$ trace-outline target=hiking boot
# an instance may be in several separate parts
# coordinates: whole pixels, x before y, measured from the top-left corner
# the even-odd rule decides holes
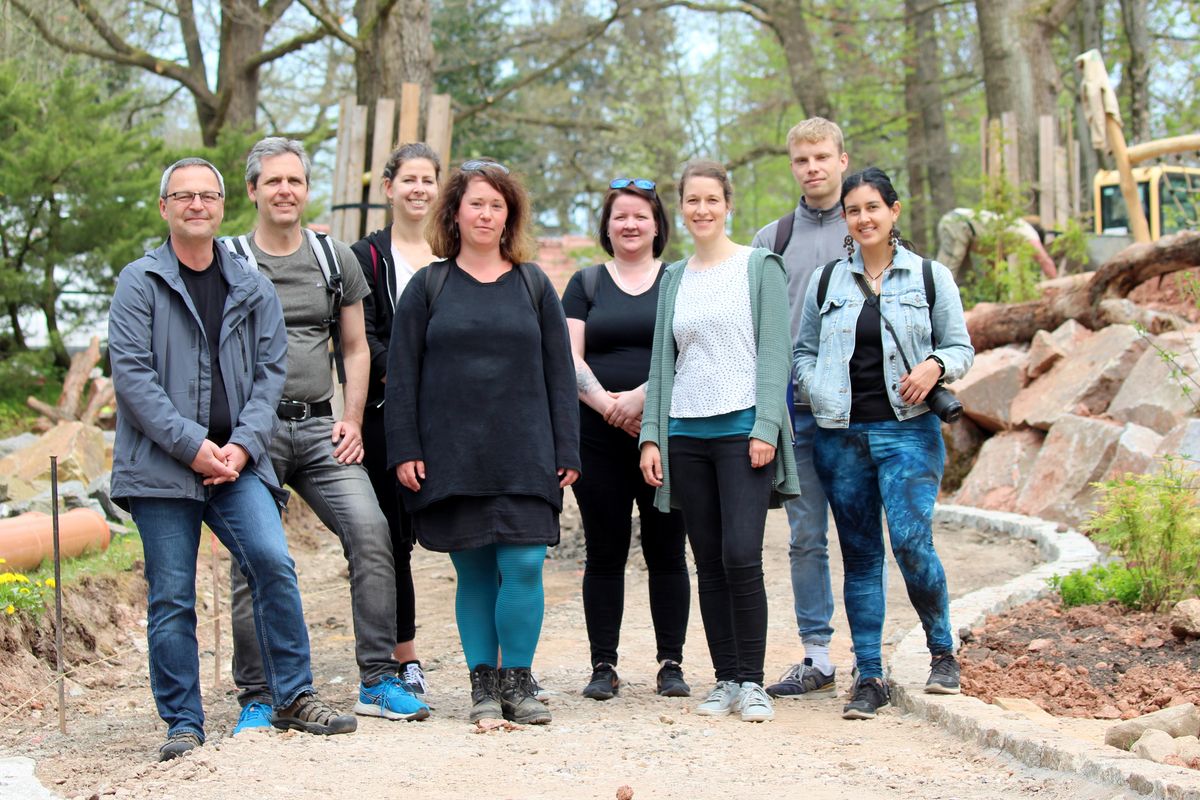
[[[178,758],[198,747],[202,746],[203,742],[196,733],[189,731],[181,731],[169,736],[167,740],[159,749],[159,762],[166,761]]]
[[[690,687],[685,681],[680,663],[671,660],[664,660],[661,665],[656,678],[656,689],[658,695],[666,697],[690,697]]]
[[[472,723],[485,719],[502,719],[503,715],[500,697],[498,672],[495,667],[483,663],[471,670],[470,674],[472,707],[469,718]]]
[[[273,726],[282,730],[293,729],[319,735],[332,735],[353,732],[357,726],[357,721],[353,716],[339,714],[313,692],[308,692],[301,695],[286,709],[277,710],[272,721]]]
[[[843,719],[873,719],[878,709],[888,705],[890,701],[890,692],[886,684],[879,678],[865,678],[860,680],[856,687],[851,701],[844,706]]]
[[[409,661],[401,665],[400,681],[408,692],[418,699],[423,700],[428,688],[426,677],[419,661]]]
[[[738,703],[741,719],[748,722],[762,722],[772,720],[774,716],[773,706],[770,698],[760,683],[745,682],[740,685],[740,694]]]
[[[704,716],[721,716],[729,714],[737,704],[741,689],[738,683],[731,681],[718,681],[709,694],[706,700],[697,707],[696,714]]]
[[[499,669],[501,706],[504,719],[520,724],[544,724],[551,722],[551,714],[545,705],[535,697],[535,685],[529,667],[514,667]]]
[[[613,665],[605,663],[600,663],[594,666],[590,682],[580,693],[585,697],[596,700],[610,700],[619,693],[620,680]]]
[[[273,711],[270,705],[260,702],[251,702],[242,708],[237,722],[231,734],[236,735],[247,730],[271,730]]]
[[[371,686],[360,684],[359,698],[354,708],[354,712],[359,715],[380,717],[391,720],[419,721],[429,717],[429,708],[425,703],[409,692],[400,678],[390,675],[384,675],[379,682]]]
[[[836,667],[831,667],[831,671],[827,674],[814,667],[811,659],[805,658],[802,663],[794,664],[783,674],[778,682],[766,687],[766,692],[773,698],[798,698],[807,694],[828,693],[835,693],[836,689],[835,679]]]
[[[931,662],[931,671],[925,687],[925,693],[949,695],[959,694],[961,690],[960,683],[960,666],[953,654],[947,653],[933,656]]]

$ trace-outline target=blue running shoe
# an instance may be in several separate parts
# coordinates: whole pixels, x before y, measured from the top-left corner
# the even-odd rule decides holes
[[[424,720],[430,715],[428,706],[408,691],[397,676],[385,676],[374,686],[360,685],[359,699],[353,711],[358,715],[380,717],[392,720]]]
[[[268,730],[272,728],[273,709],[270,705],[259,702],[251,702],[242,708],[238,721],[232,732],[233,736],[246,730]]]

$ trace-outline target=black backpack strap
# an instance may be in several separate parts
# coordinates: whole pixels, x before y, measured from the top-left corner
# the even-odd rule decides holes
[[[933,311],[936,300],[936,288],[933,280],[932,263],[930,259],[923,259],[922,264],[922,275],[929,313],[931,329],[931,341],[932,349],[936,350],[937,346],[936,339],[933,332]]]
[[[445,261],[435,261],[423,268],[423,274],[427,313],[431,309],[433,304],[443,289],[449,274],[449,264]]]
[[[343,288],[340,268],[328,236],[308,229],[303,230],[322,271],[330,298],[330,315],[325,321],[329,328],[333,349],[334,360],[339,383],[345,385],[346,377],[339,319],[343,298]]]
[[[823,305],[825,300],[830,279],[834,268],[840,259],[834,259],[823,266],[821,275],[818,281],[817,294],[817,301],[818,311]]]
[[[600,270],[604,268],[604,264],[597,264],[586,267],[581,270],[581,278],[586,300],[589,308],[594,304]]]
[[[537,265],[532,263],[523,262],[515,265],[524,283],[534,309],[537,315],[540,328],[542,318],[542,299],[547,278],[545,274]]]
[[[781,256],[782,256],[790,241],[793,231],[795,215],[794,210],[778,220],[774,245],[772,251]]]

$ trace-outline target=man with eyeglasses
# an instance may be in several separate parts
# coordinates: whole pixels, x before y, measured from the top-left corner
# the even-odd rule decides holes
[[[327,734],[354,731],[356,718],[338,714],[314,694],[309,645],[294,567],[278,514],[286,495],[279,488],[267,450],[276,422],[274,411],[283,389],[286,342],[282,310],[271,284],[214,242],[224,211],[224,182],[216,167],[200,158],[187,158],[170,165],[161,178],[159,209],[170,230],[167,242],[121,270],[109,315],[109,353],[118,408],[112,479],[113,499],[131,512],[142,537],[148,594],[147,630],[152,693],[169,737],[159,750],[160,761],[175,758],[203,744],[205,733],[200,691],[195,606],[196,560],[202,521],[223,542],[252,583],[256,644],[271,655],[266,680],[276,727],[310,729],[305,720],[321,717]]]
[[[226,244],[245,251],[249,261],[275,286],[286,323],[286,381],[276,410],[280,425],[268,448],[279,481],[298,493],[339,540],[349,566],[351,609],[361,686],[354,713],[394,720],[420,720],[429,716],[429,708],[404,682],[393,654],[397,632],[395,574],[390,531],[362,462],[363,452],[361,425],[369,378],[370,354],[365,334],[362,300],[370,291],[356,257],[345,244],[302,228],[302,216],[308,201],[311,162],[301,142],[272,136],[258,142],[247,155],[246,190],[258,210],[255,230]],[[232,572],[233,670],[242,710],[235,732],[272,725],[264,656],[255,638],[249,588],[240,573]],[[331,341],[343,381],[343,414],[335,420],[331,402],[334,390],[329,357]]]

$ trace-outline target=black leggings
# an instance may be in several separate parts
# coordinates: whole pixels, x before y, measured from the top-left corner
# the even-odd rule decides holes
[[[586,558],[583,582],[583,602],[593,665],[601,663],[616,664],[624,601],[624,577],[631,539],[631,512],[635,503],[640,517],[642,551],[648,569],[650,610],[656,638],[657,660],[681,661],[689,614],[690,586],[685,557],[685,536],[680,512],[664,514],[653,507],[654,489],[645,484],[640,472],[637,439],[603,422],[591,409],[581,409],[583,414],[597,416],[595,420],[585,419],[581,441],[582,477],[573,487],[579,506],[585,533]]]
[[[762,683],[767,627],[767,603],[762,564],[764,530],[775,471],[774,462],[756,470],[750,466],[748,437],[740,436],[705,439],[671,435],[668,449],[671,489],[683,511],[687,532],[697,569],[699,602],[706,636],[717,680]]]
[[[414,542],[411,519],[403,507],[399,492],[399,484],[394,471],[388,468],[383,408],[372,408],[369,403],[364,412],[362,429],[364,445],[363,465],[368,474],[380,507],[388,523],[391,533],[395,566],[397,643],[411,642],[415,637],[415,594],[411,566],[411,555]]]

